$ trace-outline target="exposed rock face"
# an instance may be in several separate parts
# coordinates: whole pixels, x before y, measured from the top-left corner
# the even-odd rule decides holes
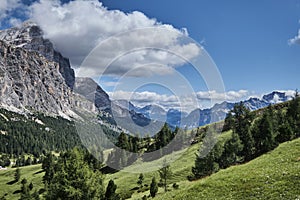
[[[76,77],[75,82],[74,88],[74,92],[75,92],[83,96],[88,100],[94,103],[97,108],[101,110],[105,110],[110,111],[111,107],[111,102],[108,95],[93,79],[84,77]]]
[[[61,115],[63,114],[72,115],[71,107],[73,107],[72,96],[72,91],[67,85],[59,70],[59,66],[56,62],[50,61],[42,55],[36,52],[27,50],[19,47],[9,45],[0,40],[0,97],[1,95],[0,103],[6,105],[13,106],[13,107],[45,112],[45,113]]]
[[[43,32],[39,26],[34,23],[30,22],[26,22],[20,27],[16,27],[0,31],[0,40],[4,41],[9,44],[10,44],[27,49],[27,50],[39,52],[41,54],[46,58],[51,61],[57,62],[59,65],[59,71],[64,78],[67,85],[68,85],[72,90],[75,82],[74,70],[70,67],[70,63],[68,59],[64,57],[58,52],[54,48],[52,43],[47,39],[43,39]]]

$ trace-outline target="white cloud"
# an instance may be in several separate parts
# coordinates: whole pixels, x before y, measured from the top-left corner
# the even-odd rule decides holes
[[[110,97],[114,100],[129,100],[135,105],[142,107],[151,104],[162,106],[166,110],[173,108],[187,112],[190,112],[195,109],[200,108],[207,108],[213,106],[212,104],[216,103],[220,103],[224,101],[229,101],[236,102],[249,97],[249,92],[245,90],[235,91],[230,91],[223,93],[218,93],[215,91],[200,91],[196,93],[196,98],[191,95],[179,96],[173,95],[159,94],[155,92],[143,91],[145,92],[131,92],[119,90],[120,91],[110,92],[108,93]],[[197,99],[197,102],[194,100]]]
[[[198,99],[201,100],[208,100],[225,101],[223,100],[230,101],[237,101],[247,97],[249,97],[249,92],[246,90],[241,90],[237,91],[230,91],[223,93],[219,93],[215,91],[200,91],[196,93]]]
[[[300,29],[298,32],[298,35],[293,38],[289,40],[288,41],[289,45],[298,44],[300,44]]]
[[[0,27],[1,25],[5,19],[9,17],[10,13],[11,12],[17,8],[21,7],[22,3],[21,4],[21,0],[1,0],[0,7]]]
[[[143,66],[153,63],[158,63],[162,65],[149,65],[130,75],[134,76],[147,76],[155,74],[161,74],[170,73],[169,67],[174,67],[179,66],[185,63],[184,59],[188,60],[196,57],[201,53],[201,49],[193,43],[184,43],[180,40],[182,36],[187,36],[188,34],[186,29],[179,30],[170,25],[160,23],[155,19],[150,19],[142,13],[137,11],[128,14],[118,10],[109,10],[96,0],[85,1],[79,0],[63,4],[59,1],[42,0],[31,5],[31,16],[32,20],[37,22],[45,32],[45,36],[50,39],[61,53],[70,59],[73,66],[79,66],[84,59],[97,44],[104,41],[100,49],[96,50],[84,67],[83,70],[77,71],[79,76],[96,76],[104,72],[104,67],[111,63],[110,68],[105,72],[108,74],[120,75],[127,72],[133,68]],[[171,52],[175,52],[184,58],[183,60]],[[117,58],[112,64],[111,60]],[[112,36],[111,40],[105,40]],[[151,50],[146,48],[151,46]],[[119,34],[126,32],[126,34]],[[136,31],[130,32],[132,30]]]

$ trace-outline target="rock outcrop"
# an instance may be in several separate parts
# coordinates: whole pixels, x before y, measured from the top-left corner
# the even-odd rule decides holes
[[[74,70],[71,68],[69,60],[61,55],[62,54],[54,49],[53,45],[50,40],[43,38],[43,32],[39,26],[32,22],[26,22],[20,27],[15,27],[8,29],[0,31],[0,40],[4,41],[9,44],[14,45],[18,47],[21,47],[30,51],[34,51],[39,53],[49,60],[49,61],[53,61],[59,63],[59,71],[65,80],[66,83],[72,90],[75,82]]]
[[[34,51],[29,51],[23,48],[10,45],[0,40],[0,94],[1,98],[0,102],[2,105],[6,105],[22,109],[45,112],[45,113],[61,115],[73,115],[71,110],[73,106],[72,97],[72,92],[65,82],[64,78],[60,72],[58,63],[51,61],[39,53]]]

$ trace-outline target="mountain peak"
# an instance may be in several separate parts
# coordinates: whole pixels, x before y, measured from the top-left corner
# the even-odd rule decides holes
[[[285,94],[284,92],[274,91],[272,93],[264,95],[262,99],[272,104],[283,102],[287,101],[287,99],[288,101],[290,97]]]
[[[69,60],[61,55],[59,52],[54,49],[54,46],[50,40],[44,38],[44,34],[41,28],[35,23],[31,21],[25,21],[21,26],[17,27],[10,28],[5,30],[0,30],[0,40],[1,40],[9,44],[14,46],[21,47],[30,51],[34,51],[39,53],[49,60],[55,62],[59,64],[59,70],[65,80],[66,84],[72,89],[75,82],[75,77],[74,70],[71,68]]]

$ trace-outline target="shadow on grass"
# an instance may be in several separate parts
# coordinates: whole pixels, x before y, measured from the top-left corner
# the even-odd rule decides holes
[[[13,194],[17,194],[21,193],[21,190],[17,190],[13,192]]]
[[[39,174],[44,172],[44,170],[42,170],[35,172],[34,175]]]
[[[6,183],[8,185],[12,185],[18,182],[19,181],[14,180]]]

